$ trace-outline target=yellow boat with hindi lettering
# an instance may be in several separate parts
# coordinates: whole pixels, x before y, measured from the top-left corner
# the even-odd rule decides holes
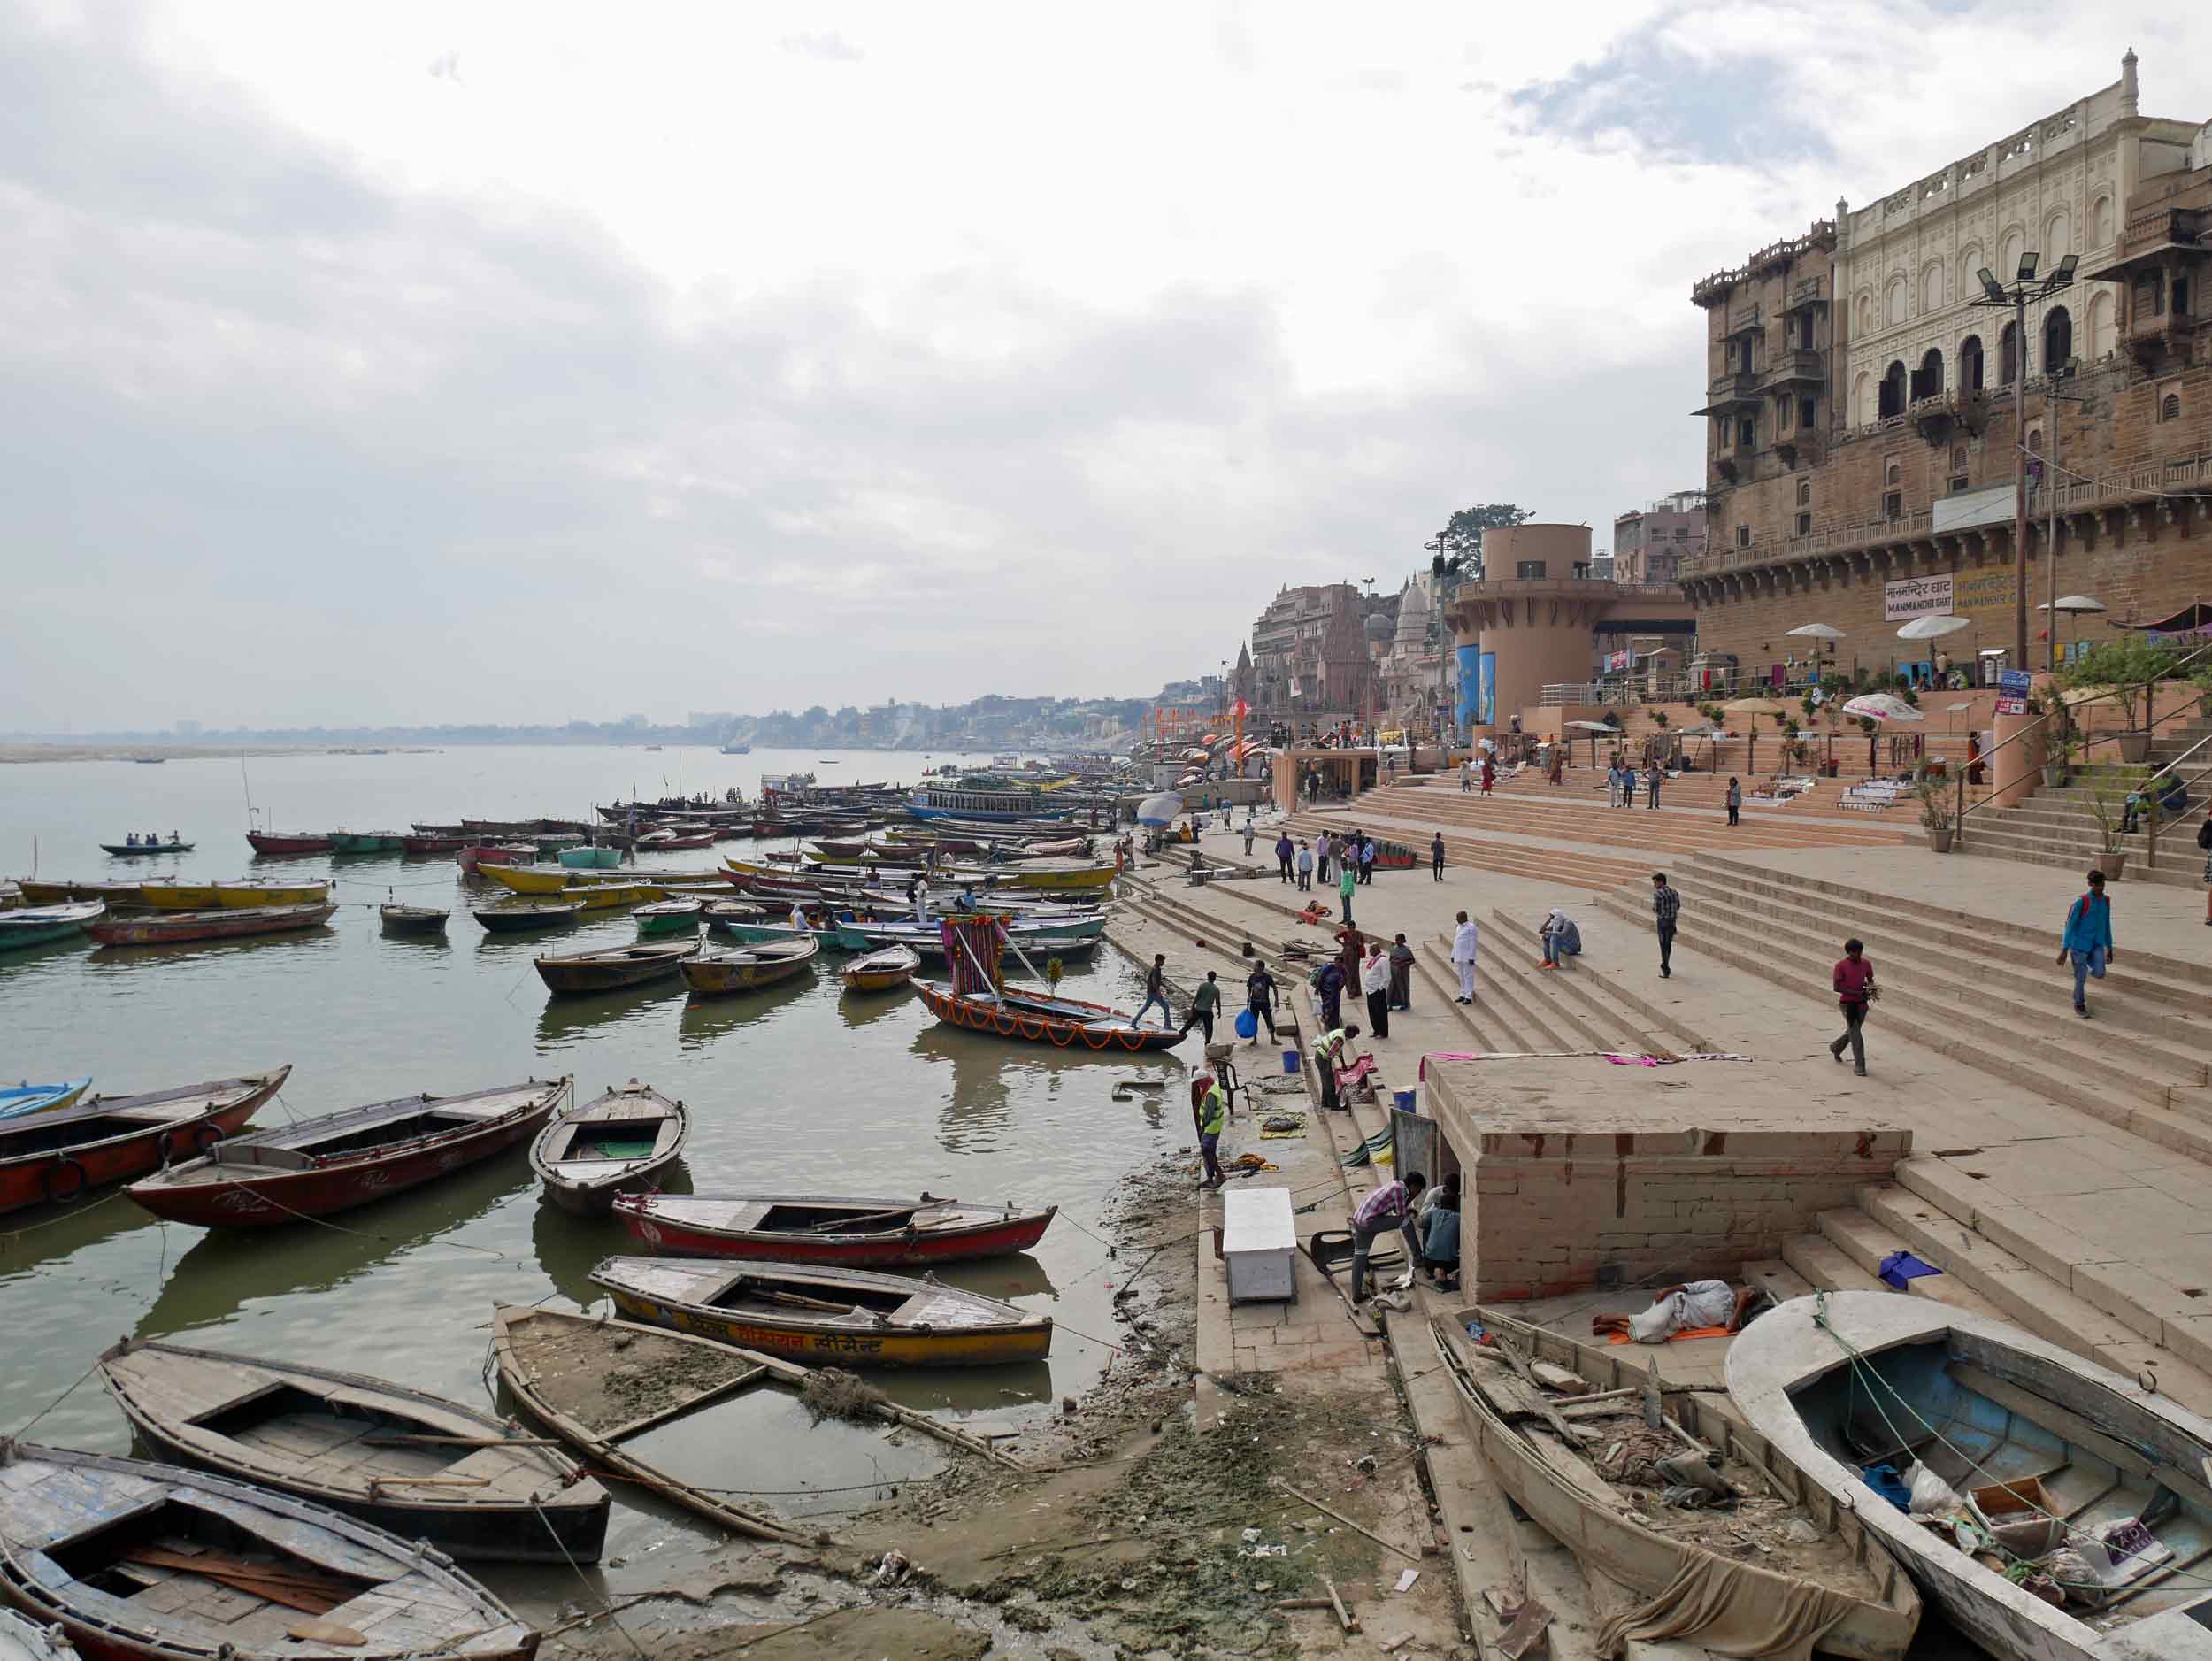
[[[193,884],[148,882],[141,884],[141,896],[144,904],[158,910],[179,911],[216,910],[221,908],[215,884]]]
[[[611,1294],[618,1315],[741,1347],[818,1363],[853,1366],[936,1366],[998,1365],[1039,1361],[1049,1356],[1053,1321],[1008,1303],[922,1278],[823,1265],[615,1257],[600,1263],[589,1278]]]
[[[665,898],[666,892],[650,885],[630,882],[619,884],[577,885],[560,889],[558,897],[563,903],[577,904],[587,911],[634,906]]]
[[[140,885],[144,904],[159,911],[188,911],[250,909],[323,904],[328,899],[330,884],[326,881],[274,884],[242,881],[197,884],[150,882]]]

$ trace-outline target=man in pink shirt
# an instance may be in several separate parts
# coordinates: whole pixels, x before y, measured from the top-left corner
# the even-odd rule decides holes
[[[1873,965],[1863,955],[1863,943],[1855,937],[1845,943],[1845,956],[1833,965],[1833,986],[1847,1023],[1846,1032],[1829,1046],[1832,1058],[1840,1064],[1843,1050],[1847,1044],[1853,1051],[1855,1074],[1863,1078],[1867,1074],[1863,1025],[1870,1003],[1878,995]]]
[[[1364,1196],[1355,1210],[1351,1219],[1354,1250],[1351,1268],[1351,1297],[1356,1303],[1364,1299],[1371,1249],[1374,1239],[1394,1229],[1400,1231],[1407,1246],[1409,1276],[1420,1262],[1420,1250],[1412,1220],[1415,1204],[1427,1184],[1424,1174],[1413,1171],[1403,1179],[1381,1185]]]

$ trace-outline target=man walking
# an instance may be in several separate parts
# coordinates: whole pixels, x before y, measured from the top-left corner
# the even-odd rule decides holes
[[[1212,1074],[1201,1073],[1193,1081],[1194,1107],[1205,1174],[1202,1186],[1209,1189],[1218,1189],[1226,1181],[1217,1158],[1218,1141],[1225,1127],[1227,1103],[1223,1091]]]
[[[1256,831],[1255,817],[1248,811],[1248,819],[1242,829],[1244,855],[1248,858],[1252,853],[1256,840]]]
[[[1742,794],[1740,780],[1732,774],[1729,781],[1725,796],[1728,825],[1733,827],[1740,825],[1740,814],[1742,800]]]
[[[1680,907],[1679,894],[1669,885],[1664,873],[1653,873],[1654,890],[1653,905],[1659,946],[1662,978],[1671,978],[1671,957]]]
[[[1264,1026],[1271,1042],[1277,1041],[1278,1034],[1272,1014],[1277,995],[1277,984],[1263,960],[1256,959],[1251,972],[1248,977],[1248,1011],[1254,1017],[1255,1029],[1251,1042],[1255,1047],[1258,1041],[1258,1027]]]
[[[1293,864],[1295,852],[1295,847],[1286,828],[1279,835],[1274,850],[1279,864],[1280,882],[1287,884],[1293,880]]]
[[[1394,1011],[1410,1011],[1410,980],[1416,958],[1404,934],[1396,934],[1389,953],[1390,971],[1390,1004]]]
[[[1647,807],[1655,811],[1660,806],[1660,789],[1664,775],[1660,765],[1655,760],[1648,768],[1646,780]]]
[[[1354,893],[1357,881],[1357,867],[1356,860],[1348,853],[1340,859],[1340,874],[1337,886],[1342,910],[1342,921],[1348,926],[1353,922],[1353,904]]]
[[[1325,830],[1316,840],[1316,852],[1317,862],[1317,873],[1319,880],[1325,886],[1330,880],[1330,859],[1334,844],[1332,834]]]
[[[1456,968],[1460,983],[1460,994],[1455,1001],[1462,1005],[1471,1004],[1475,1000],[1475,973],[1479,950],[1479,930],[1464,910],[1456,913],[1456,927],[1451,950],[1451,959]]]
[[[1302,837],[1298,844],[1296,857],[1297,891],[1311,891],[1315,858],[1313,847]]]
[[[1878,996],[1873,965],[1863,956],[1863,942],[1855,937],[1845,943],[1844,957],[1833,967],[1833,985],[1846,1023],[1846,1032],[1829,1045],[1832,1057],[1839,1064],[1847,1044],[1853,1051],[1855,1073],[1863,1078],[1867,1073],[1863,1026],[1870,1001]]]
[[[1390,965],[1379,942],[1371,944],[1368,955],[1361,965],[1361,988],[1364,994],[1372,1033],[1379,1040],[1388,1037]]]
[[[1171,1022],[1171,1013],[1164,991],[1164,954],[1156,954],[1147,975],[1145,985],[1146,996],[1143,1004],[1130,1023],[1133,1028],[1138,1027],[1156,1002],[1160,1008],[1162,1018],[1161,1025],[1164,1029]]]
[[[1463,794],[1471,792],[1472,788],[1472,777],[1473,763],[1471,757],[1463,760],[1460,770],[1460,788]]]
[[[1362,835],[1360,848],[1361,881],[1371,885],[1378,856],[1378,847],[1371,835]]]
[[[1407,1248],[1407,1273],[1409,1280],[1420,1261],[1419,1247],[1412,1220],[1414,1205],[1427,1185],[1424,1173],[1411,1171],[1402,1180],[1386,1183],[1370,1192],[1355,1210],[1351,1220],[1354,1248],[1351,1268],[1351,1296],[1355,1303],[1363,1301],[1371,1246],[1376,1238],[1394,1229],[1402,1234]]]
[[[1220,992],[1216,971],[1209,970],[1203,982],[1197,988],[1180,1032],[1185,1036],[1194,1024],[1202,1027],[1204,1042],[1210,1046],[1213,1038],[1215,1018],[1220,1004]]]
[[[2062,966],[2070,959],[2074,974],[2074,1010],[2078,1016],[2086,1019],[2090,1014],[2085,999],[2087,979],[2103,979],[2107,966],[2117,957],[2113,944],[2110,904],[2104,892],[2106,878],[2101,870],[2092,869],[2087,874],[2088,889],[2072,904],[2067,915],[2057,961]]]
[[[1445,844],[1440,829],[1432,838],[1430,849],[1432,859],[1432,880],[1440,883],[1443,880],[1446,854]]]

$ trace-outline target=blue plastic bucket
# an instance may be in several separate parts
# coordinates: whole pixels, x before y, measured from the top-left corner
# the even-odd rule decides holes
[[[1410,1089],[1402,1089],[1394,1092],[1394,1103],[1398,1110],[1409,1114],[1417,1113],[1417,1092]]]
[[[1301,1072],[1301,1054],[1296,1049],[1285,1049],[1282,1053],[1283,1073],[1287,1075],[1294,1075]]]

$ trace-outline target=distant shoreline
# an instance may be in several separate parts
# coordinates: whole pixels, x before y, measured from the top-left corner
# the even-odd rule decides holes
[[[634,750],[647,747],[636,742],[527,738],[522,739],[450,740],[439,743],[288,743],[205,744],[101,741],[0,741],[0,765],[73,761],[134,761],[142,757],[170,760],[316,755],[428,754],[456,749],[519,747]],[[796,748],[761,745],[757,749],[790,754],[835,752],[850,755],[911,756],[959,760],[987,754],[986,750],[885,750],[864,746],[831,745]],[[718,750],[719,746],[710,742],[676,742],[650,747]],[[1045,755],[1045,749],[1021,749],[1020,755]]]

